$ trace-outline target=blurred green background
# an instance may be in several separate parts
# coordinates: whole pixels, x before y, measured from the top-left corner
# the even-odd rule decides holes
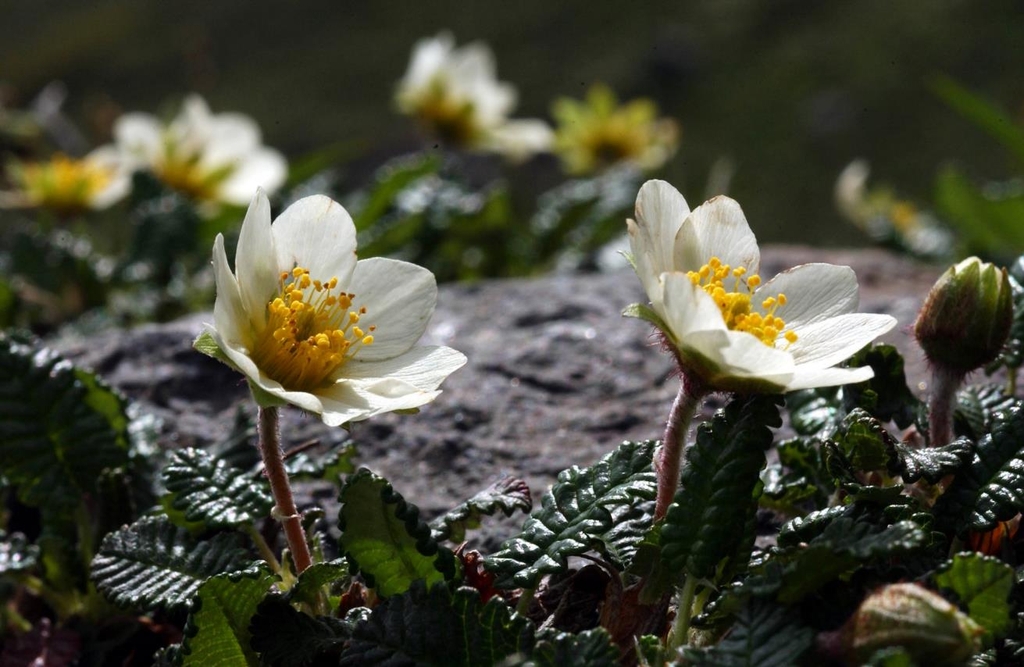
[[[368,172],[387,157],[418,146],[411,122],[393,111],[392,94],[416,40],[450,28],[459,44],[479,39],[488,42],[497,54],[499,78],[517,85],[521,95],[516,117],[548,117],[551,101],[561,95],[580,97],[591,81],[606,81],[623,97],[650,96],[683,125],[681,151],[662,172],[694,205],[704,198],[709,169],[718,157],[730,157],[737,169],[730,188],[761,240],[835,245],[864,244],[866,239],[836,213],[831,192],[837,173],[855,156],[870,159],[874,179],[892,183],[908,198],[928,203],[938,166],[953,159],[978,179],[1005,176],[1009,157],[1001,147],[949,110],[928,88],[929,77],[940,72],[1002,105],[1018,121],[1024,114],[1024,8],[1019,2],[944,0],[813,2],[809,0],[627,3],[536,0],[512,3],[453,2],[387,3],[207,1],[149,2],[119,0],[11,2],[0,2],[0,75],[7,103],[26,105],[45,84],[57,80],[68,86],[67,110],[94,143],[102,143],[116,111],[158,111],[194,90],[206,96],[215,112],[233,110],[251,114],[262,124],[266,142],[293,157],[339,142],[365,158],[349,168]],[[561,179],[553,158],[530,161],[516,177],[539,193]]]

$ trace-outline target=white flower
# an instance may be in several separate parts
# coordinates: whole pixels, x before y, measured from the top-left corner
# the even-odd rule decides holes
[[[465,355],[447,347],[414,347],[434,310],[437,292],[434,274],[418,265],[382,257],[356,261],[356,228],[343,206],[322,195],[307,197],[292,204],[271,224],[269,201],[260,190],[252,200],[240,231],[233,275],[229,267],[221,234],[212,249],[217,292],[213,326],[196,343],[197,348],[234,366],[245,375],[258,401],[264,405],[290,403],[319,416],[332,427],[387,412],[417,408],[433,400],[443,379],[466,363]]]
[[[149,168],[168,185],[201,201],[245,205],[258,187],[272,193],[284,184],[287,173],[287,163],[280,153],[263,145],[259,128],[250,117],[237,113],[212,114],[206,102],[196,94],[185,98],[180,114],[167,125],[150,114],[130,113],[120,117],[114,125],[114,136],[117,147],[136,168]]]
[[[436,37],[421,40],[415,45],[408,70],[397,86],[396,102],[400,111],[414,117],[430,134],[456,146],[498,151],[513,159],[524,159],[534,153],[547,150],[551,145],[554,132],[541,120],[509,120],[508,116],[516,105],[517,93],[512,85],[497,80],[494,56],[485,44],[478,42],[456,49],[451,33],[443,32]]]
[[[93,151],[81,159],[73,159],[61,154],[55,155],[46,161],[32,162],[11,161],[8,166],[8,176],[17,189],[0,193],[0,207],[41,207],[65,214],[77,213],[89,209],[97,210],[109,207],[126,196],[130,188],[129,172],[119,153],[108,146]]]
[[[860,382],[872,378],[871,367],[839,368],[835,366],[897,324],[889,315],[856,313],[859,290],[854,272],[848,267],[819,263],[796,266],[763,283],[758,275],[760,256],[756,241],[737,202],[726,197],[716,197],[691,212],[682,196],[667,182],[652,180],[643,185],[636,200],[636,220],[628,221],[633,264],[650,301],[651,308],[636,307],[626,312],[656,323],[676,353],[683,370],[698,377],[709,390],[779,392]]]

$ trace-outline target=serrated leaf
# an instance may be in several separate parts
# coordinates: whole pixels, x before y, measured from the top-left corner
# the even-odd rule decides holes
[[[1024,509],[1024,409],[1015,405],[1003,413],[992,431],[976,443],[971,462],[960,471],[944,494],[939,498],[934,507],[937,523],[944,531],[953,531],[963,537],[968,531],[985,532],[992,529],[1000,521],[1006,521]]]
[[[124,400],[94,377],[77,369],[54,352],[36,348],[0,333],[0,474],[17,487],[19,499],[27,505],[61,512],[70,511],[79,505],[83,494],[95,493],[97,481],[105,469],[123,466],[128,462],[127,420]]]
[[[496,586],[500,588],[524,587],[533,589],[544,575],[565,570],[567,557],[584,553],[600,544],[613,525],[614,508],[653,499],[656,492],[656,483],[652,465],[654,441],[644,441],[639,443],[625,442],[591,467],[581,469],[575,466],[561,472],[555,484],[542,498],[541,506],[525,521],[521,534],[504,542],[498,552],[484,560],[486,569],[497,575]]]
[[[562,632],[549,636],[539,637],[531,655],[521,663],[512,663],[509,667],[520,664],[532,667],[616,667],[621,664],[618,648],[613,644],[609,635],[603,628],[596,628],[575,634]]]
[[[994,636],[999,637],[1007,633],[1012,625],[1009,596],[1014,584],[1014,571],[1012,567],[995,558],[975,553],[962,553],[954,556],[934,578],[939,587],[952,591],[967,608],[970,617]]]
[[[308,479],[323,480],[338,484],[340,476],[353,473],[356,469],[354,461],[357,452],[354,444],[347,444],[331,448],[322,455],[316,456],[303,452],[289,458],[284,462],[289,475],[292,480],[303,480]]]
[[[341,559],[329,562],[314,563],[300,574],[296,583],[287,593],[285,597],[286,601],[311,604],[315,603],[323,587],[340,580],[347,579],[350,575],[348,563]]]
[[[897,443],[877,419],[860,408],[854,408],[844,419],[832,439],[839,447],[848,462],[858,472],[867,472],[887,469],[889,461],[889,452]]]
[[[254,667],[258,664],[255,652],[250,646],[251,634],[249,626],[259,604],[276,578],[265,565],[261,564],[247,570],[215,576],[204,582],[199,588],[184,629],[181,653],[184,667],[202,667],[213,665],[228,667]]]
[[[796,433],[803,436],[816,436],[820,434],[830,435],[837,423],[841,420],[845,413],[841,405],[838,389],[834,388],[825,388],[796,391],[786,395],[786,406],[789,412],[790,423]]]
[[[91,577],[100,591],[117,605],[147,610],[159,609],[180,610],[188,605],[204,581],[216,575],[243,570],[254,561],[241,545],[241,535],[233,533],[220,533],[207,540],[196,540],[185,529],[177,527],[163,517],[142,519],[105,537],[91,565]]]
[[[532,501],[528,485],[523,480],[507,475],[503,475],[488,487],[431,522],[430,526],[435,539],[442,540],[447,539],[457,543],[464,540],[467,529],[479,527],[482,516],[492,516],[500,512],[508,517],[517,511],[528,512],[532,509]]]
[[[242,471],[232,467],[202,450],[191,448],[175,451],[162,473],[163,484],[169,493],[169,506],[182,513],[187,522],[201,522],[209,527],[231,527],[248,525],[269,515],[273,500],[268,491],[268,485],[263,479],[257,480],[251,479]]]
[[[851,505],[838,505],[814,511],[803,517],[797,517],[784,524],[779,531],[777,538],[778,545],[783,548],[796,546],[803,542],[809,542],[818,535],[837,518],[843,516],[852,517],[855,508]]]
[[[955,474],[972,459],[973,447],[971,441],[965,438],[960,438],[945,446],[920,449],[893,442],[891,448],[890,472],[901,476],[904,481],[911,483],[923,478],[930,483],[935,484],[945,476]]]
[[[445,584],[439,583],[428,589],[422,580],[414,582],[406,593],[389,598],[373,609],[369,619],[356,625],[349,647],[344,651],[339,666],[344,667],[397,667],[401,665],[436,665],[472,667],[497,664],[504,658],[516,653],[529,654],[534,644],[533,626],[524,617],[514,614],[503,601],[493,598],[483,605],[476,589],[462,588],[450,592]]]
[[[778,407],[781,401],[775,397],[757,396],[735,399],[709,421],[699,427],[695,443],[686,449],[679,489],[669,510],[661,534],[662,558],[670,569],[700,578],[711,578],[720,561],[734,554],[749,537],[736,528],[747,524],[749,515],[756,511],[759,492],[759,472],[765,464],[765,451],[772,445],[773,437],[769,427],[781,425]]]
[[[799,663],[801,658],[813,644],[815,631],[803,623],[797,610],[755,598],[750,600],[737,615],[735,624],[723,640],[713,647],[699,650],[685,649],[685,656],[689,664],[707,667],[788,667]]]
[[[23,534],[15,533],[8,535],[0,529],[0,575],[23,571],[33,568],[37,564],[40,553],[39,547],[28,542]]]
[[[276,596],[268,596],[259,604],[250,624],[251,646],[260,656],[260,664],[269,667],[305,667],[316,664],[337,664],[343,648],[351,635],[354,625],[344,620],[332,617],[313,617],[295,609],[281,598]]]
[[[874,372],[874,376],[866,382],[846,386],[842,388],[844,407],[847,412],[852,412],[855,407],[861,407],[882,422],[892,420],[899,428],[906,428],[914,423],[922,406],[921,402],[907,385],[903,358],[894,346],[886,344],[874,344],[863,349],[851,357],[848,363],[850,367],[870,366]]]
[[[957,402],[954,415],[957,432],[977,441],[990,431],[1001,413],[1020,403],[1019,399],[1005,394],[1001,386],[992,384],[968,386],[957,393]]]
[[[454,556],[448,549],[441,548],[432,537],[428,526],[420,520],[418,508],[405,502],[387,481],[366,469],[361,469],[346,481],[339,498],[342,505],[339,515],[340,545],[349,561],[363,576],[382,598],[405,592],[414,581],[423,580],[429,585],[450,579],[455,575]]]

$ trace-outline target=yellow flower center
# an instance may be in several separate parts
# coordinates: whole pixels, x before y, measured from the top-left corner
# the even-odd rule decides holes
[[[160,163],[154,166],[154,170],[159,178],[170,187],[199,200],[215,200],[219,186],[235,171],[235,165],[230,163],[212,169],[201,164],[202,153],[179,145],[170,139],[165,139],[165,149],[163,159]]]
[[[50,208],[60,211],[73,211],[87,208],[95,197],[113,179],[114,169],[99,165],[89,159],[74,160],[58,153],[50,161],[25,165],[19,170],[22,187],[26,195],[33,204]]]
[[[797,335],[792,331],[785,331],[785,321],[776,315],[778,309],[786,305],[787,299],[783,293],[764,299],[760,305],[763,312],[755,312],[752,308],[752,294],[762,281],[757,274],[746,276],[746,267],[733,268],[713,257],[697,271],[691,271],[687,274],[691,281],[713,297],[723,316],[726,326],[731,330],[749,333],[766,345],[774,347],[780,334],[787,342],[787,346],[797,340]],[[733,283],[731,291],[726,288],[725,281],[731,277]]]
[[[251,355],[254,362],[269,377],[279,382],[285,389],[295,391],[310,391],[330,383],[336,376],[336,372],[364,346],[373,345],[375,326],[361,328],[358,323],[366,314],[366,308],[351,309],[355,295],[336,290],[338,281],[336,277],[324,282],[311,279],[308,269],[297,267],[290,272],[281,272],[279,295],[267,304],[267,325],[258,335]]]
[[[474,106],[471,101],[460,99],[449,92],[447,82],[442,78],[437,78],[431,85],[426,93],[417,101],[414,112],[417,119],[426,130],[446,143],[462,147],[470,147],[479,139],[480,130],[477,126]]]

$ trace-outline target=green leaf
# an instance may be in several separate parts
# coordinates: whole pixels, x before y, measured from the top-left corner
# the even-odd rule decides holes
[[[847,365],[851,367],[871,366],[875,375],[866,382],[846,386],[842,388],[845,411],[850,412],[856,407],[860,407],[882,422],[892,421],[900,428],[906,428],[914,423],[922,409],[922,403],[907,386],[903,358],[894,346],[886,344],[873,344],[861,350],[851,357]]]
[[[814,630],[802,623],[798,609],[790,609],[771,602],[754,598],[749,601],[737,615],[735,624],[725,638],[713,647],[698,650],[686,649],[685,656],[689,664],[707,667],[786,667],[800,663],[800,658],[812,647],[814,640]]]
[[[1011,609],[1008,598],[1014,585],[1014,569],[998,559],[975,553],[962,553],[954,556],[933,578],[939,587],[952,591],[967,608],[969,617],[998,638],[1004,635],[1012,628]]]
[[[878,420],[860,408],[855,408],[846,417],[833,437],[834,441],[850,465],[858,472],[886,470],[889,463],[889,451],[896,445],[896,441]]]
[[[259,605],[250,625],[252,648],[260,655],[260,664],[270,667],[306,667],[317,664],[337,664],[345,644],[351,636],[353,625],[341,619],[321,616],[314,617],[297,610],[278,596],[268,596]]]
[[[0,474],[17,487],[18,498],[27,505],[68,513],[81,504],[83,494],[96,494],[98,479],[105,470],[126,465],[128,461],[127,419],[124,400],[94,377],[74,368],[70,363],[48,349],[38,349],[0,333]]]
[[[356,468],[353,460],[357,453],[355,445],[349,443],[329,448],[323,455],[315,456],[303,451],[288,458],[285,463],[289,476],[292,480],[304,480],[308,479],[329,481],[336,484],[340,482],[340,477],[355,472]]]
[[[486,569],[498,575],[495,584],[498,588],[534,588],[545,574],[565,571],[568,557],[582,554],[603,544],[604,536],[614,527],[613,511],[620,506],[629,506],[656,497],[656,483],[652,465],[654,441],[644,441],[639,443],[625,442],[591,467],[581,469],[575,466],[561,472],[555,484],[542,498],[541,506],[525,522],[521,534],[503,543],[499,551],[484,560]]]
[[[935,74],[929,82],[930,89],[952,109],[971,122],[979,129],[986,132],[1024,164],[1024,129],[1015,123],[1013,119],[993,103],[972,92],[947,76]]]
[[[993,384],[986,385],[974,385],[966,387],[957,393],[957,402],[954,415],[957,433],[964,435],[974,440],[978,440],[991,431],[1000,413],[1020,403],[1019,399],[1005,394],[1002,386]]]
[[[1011,182],[1001,187],[991,183],[980,192],[968,178],[951,164],[941,169],[936,180],[936,202],[945,220],[955,227],[962,243],[968,251],[984,254],[1017,255],[1024,249],[1024,227],[1018,223],[1024,216],[1024,192],[1018,183]]]
[[[409,156],[402,156],[388,162],[377,170],[374,176],[375,182],[366,198],[356,210],[353,217],[357,230],[361,231],[368,228],[377,221],[391,208],[396,197],[411,184],[427,175],[436,173],[441,165],[439,157],[428,153],[420,153]]]
[[[992,432],[976,443],[970,463],[958,473],[951,485],[935,504],[934,509],[937,525],[946,532],[953,532],[962,537],[969,531],[984,532],[993,529],[998,522],[1008,520],[1024,509],[1024,408],[1014,406],[1002,413]]]
[[[31,569],[36,566],[40,555],[40,550],[38,546],[28,543],[24,535],[20,533],[15,533],[8,535],[0,529],[0,575],[15,573]]]
[[[447,549],[441,548],[431,536],[429,527],[419,519],[419,509],[405,502],[387,481],[366,469],[361,469],[346,481],[339,498],[342,505],[339,515],[340,545],[354,570],[358,570],[382,598],[404,593],[413,582],[420,580],[430,584],[451,579],[455,574],[454,555]]]
[[[329,562],[314,563],[300,574],[296,583],[287,593],[285,597],[286,601],[315,604],[323,587],[338,581],[348,579],[350,575],[348,563],[342,559]]]
[[[187,448],[175,452],[162,473],[163,483],[169,493],[169,504],[173,509],[183,513],[185,520],[189,522],[201,522],[208,527],[231,527],[249,525],[258,520],[268,516],[273,503],[265,481],[250,479],[241,471],[199,449]]]
[[[406,593],[389,598],[373,609],[369,619],[356,625],[350,645],[343,654],[339,666],[344,667],[396,667],[400,665],[443,665],[453,667],[473,667],[498,664],[504,658],[516,653],[529,654],[535,641],[532,626],[527,619],[515,614],[497,597],[482,605],[476,589],[461,588],[451,593],[445,584],[439,583],[428,589],[422,580],[415,582]]]
[[[1009,336],[998,358],[985,367],[985,372],[990,375],[1001,367],[1006,367],[1013,378],[1016,370],[1024,363],[1024,255],[1017,258],[1009,269],[1009,276],[1013,305],[1013,316]]]
[[[251,633],[249,626],[259,604],[276,578],[263,563],[246,570],[213,577],[204,582],[199,588],[183,632],[182,652],[184,667],[204,667],[210,665],[229,667],[254,667],[259,664],[255,653],[250,646]]]
[[[643,320],[660,331],[669,333],[670,329],[665,321],[649,306],[639,303],[634,303],[627,306],[622,312],[622,316]]]
[[[759,472],[765,464],[765,452],[772,444],[773,436],[769,428],[781,425],[778,407],[781,402],[777,397],[756,396],[735,399],[709,421],[699,427],[695,443],[687,449],[679,489],[668,512],[661,535],[662,558],[670,569],[699,578],[710,578],[721,561],[736,554],[741,545],[749,541],[750,536],[738,528],[748,523],[748,517],[756,511],[760,491]]]
[[[503,475],[491,485],[430,523],[435,539],[440,540],[446,539],[458,543],[464,540],[467,529],[479,527],[483,516],[492,516],[500,512],[509,517],[517,511],[528,512],[532,509],[532,502],[528,485],[523,481],[509,475]]]
[[[895,442],[891,443],[889,470],[893,474],[899,474],[905,482],[911,483],[923,478],[930,483],[935,484],[945,476],[955,474],[970,461],[973,454],[973,446],[970,440],[961,437],[946,446],[920,449]]]
[[[186,529],[177,527],[164,518],[145,518],[105,537],[91,565],[91,577],[100,591],[117,605],[147,610],[163,608],[174,610],[186,608],[204,581],[216,575],[241,571],[254,561],[243,548],[241,535],[233,533],[220,533],[207,540],[194,540]]]
[[[789,412],[791,426],[798,435],[807,436],[829,435],[845,414],[836,388],[803,390],[792,392],[786,395],[786,406]]]
[[[564,632],[560,632],[551,636],[540,636],[529,659],[517,664],[529,665],[533,667],[616,667],[621,664],[618,648],[613,644],[609,635],[603,628],[596,628],[575,634]]]

